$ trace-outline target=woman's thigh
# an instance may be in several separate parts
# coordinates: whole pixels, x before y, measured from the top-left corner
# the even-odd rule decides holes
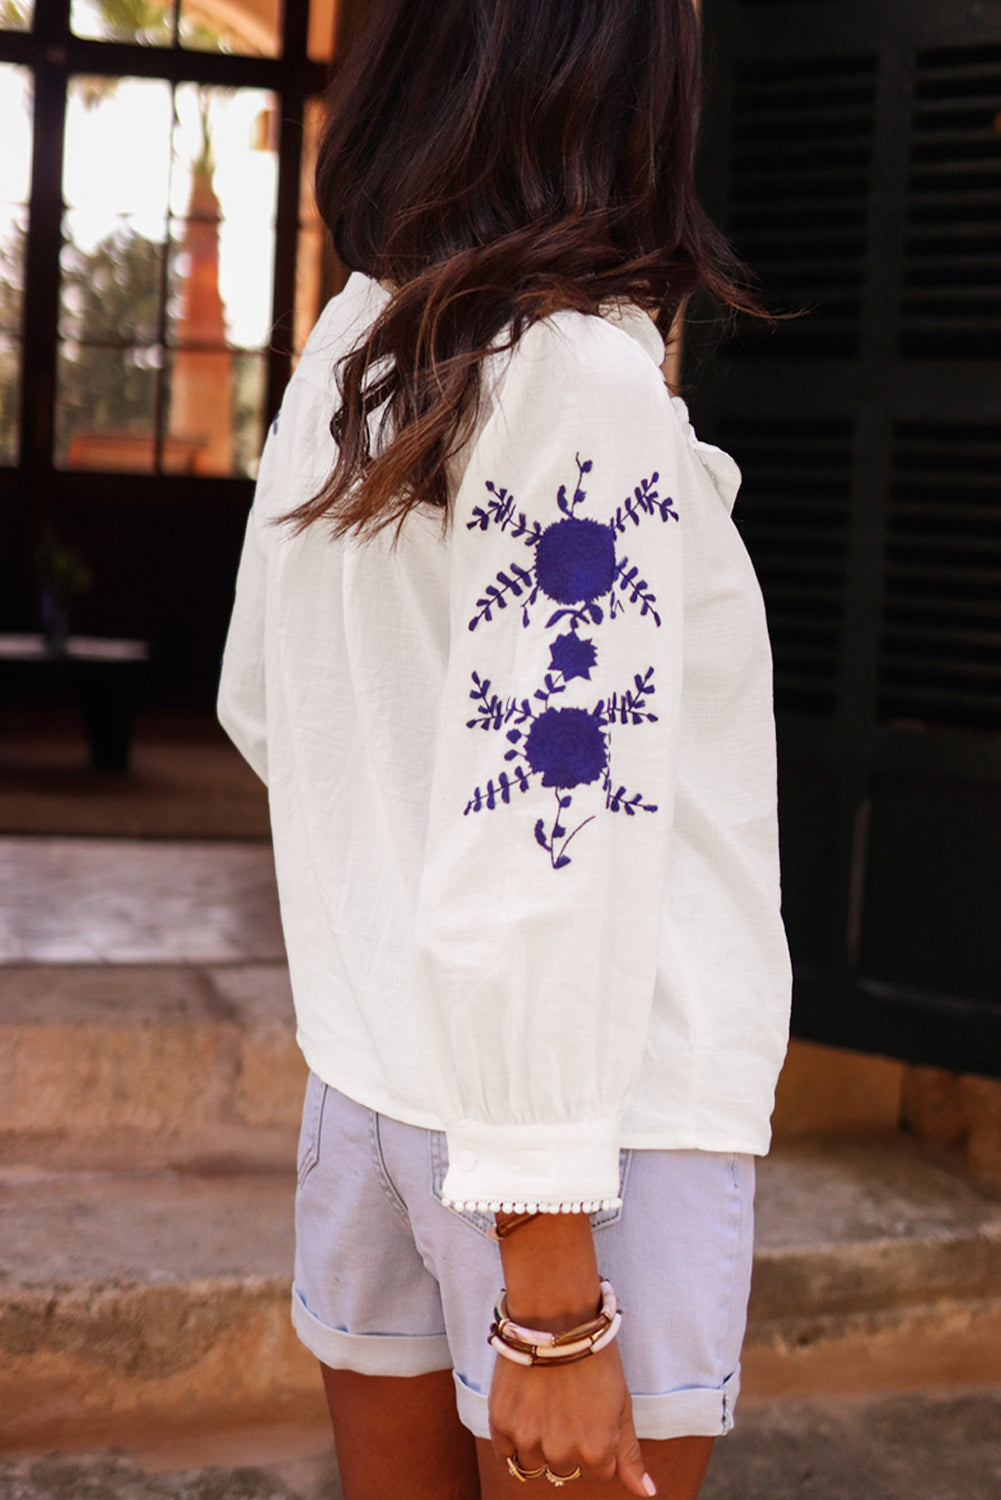
[[[646,1468],[657,1485],[658,1500],[696,1500],[707,1469],[714,1442],[712,1437],[693,1436],[664,1440],[642,1440],[641,1445]],[[496,1457],[489,1442],[478,1438],[477,1449],[479,1461],[482,1500],[520,1500],[524,1484],[509,1473],[505,1464]],[[576,1500],[622,1500],[632,1493],[618,1482],[596,1482],[574,1481],[572,1487],[564,1486]],[[543,1486],[538,1492],[539,1498],[552,1492],[555,1487],[541,1481],[533,1481]]]
[[[321,1365],[336,1447],[344,1500],[478,1500],[480,1489],[475,1440],[458,1419],[451,1371],[443,1370],[409,1378],[361,1375],[349,1370],[333,1370]]]

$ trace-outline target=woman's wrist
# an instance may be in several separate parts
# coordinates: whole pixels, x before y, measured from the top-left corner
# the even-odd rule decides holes
[[[595,1316],[601,1302],[598,1269],[588,1214],[543,1214],[500,1242],[500,1246],[509,1315],[518,1322],[556,1332],[566,1331]],[[507,1216],[497,1215],[501,1223]]]

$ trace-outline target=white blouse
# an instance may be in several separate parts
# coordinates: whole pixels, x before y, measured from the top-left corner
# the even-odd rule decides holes
[[[482,417],[450,471],[451,525],[430,505],[410,513],[394,550],[391,528],[371,541],[334,541],[322,522],[295,536],[276,519],[317,490],[333,463],[334,361],[358,340],[389,294],[357,272],[315,327],[266,444],[239,574],[219,697],[220,721],[269,789],[278,885],[301,1045],[309,1065],[323,1080],[370,1108],[449,1136],[445,1199],[460,1207],[590,1208],[618,1203],[620,1146],[766,1152],[775,1082],[786,1044],[791,979],[780,911],[770,650],[760,590],[730,513],[741,477],[732,458],[694,437],[683,401],[670,397],[659,368],[665,349],[650,317],[624,303],[598,317],[563,311],[529,328],[513,350],[488,356]]]

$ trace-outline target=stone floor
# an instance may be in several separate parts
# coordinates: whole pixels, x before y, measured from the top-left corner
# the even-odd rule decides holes
[[[140,966],[155,966],[164,986],[197,977],[202,1028],[240,1027],[240,1016],[225,1000],[226,976],[281,963],[282,949],[270,849],[261,843],[61,837],[50,827],[50,837],[0,836],[0,979],[7,979],[5,1024],[40,1022],[27,980],[49,968],[141,982],[145,1003],[135,1005],[137,1025],[164,1025],[174,1012],[154,1000]],[[759,1259],[756,1290],[760,1315],[780,1320],[789,1296],[813,1295],[809,1315],[816,1321],[847,1300],[852,1310],[906,1294],[911,1281],[951,1297],[982,1283],[996,1300],[1001,1207],[932,1161],[903,1162],[895,1151],[877,1161],[879,1144],[868,1143],[811,1162],[808,1194],[796,1149],[776,1156],[761,1172]],[[997,1500],[1001,1493],[1001,1389],[744,1402],[736,1432],[719,1446],[702,1500]],[[128,1186],[108,1178],[92,1203],[99,1176],[81,1174],[46,1195],[45,1214],[11,1213],[7,1222],[20,1225],[16,1267],[0,1260],[0,1287],[22,1281],[28,1263],[45,1290],[85,1278],[114,1288],[137,1280],[138,1243],[157,1247],[158,1284],[171,1276],[170,1236],[179,1232],[196,1253],[192,1275],[203,1279],[230,1265],[230,1241],[206,1206],[242,1224],[247,1199],[272,1228],[241,1243],[240,1273],[265,1282],[288,1256],[287,1187],[276,1188],[258,1175],[227,1183],[161,1178]],[[149,1450],[0,1457],[0,1500],[337,1500],[336,1464],[324,1429],[188,1439]],[[91,1027],[112,1026],[117,990],[86,1016]],[[834,1225],[843,1221],[852,1256],[836,1246],[837,1278],[828,1273]],[[5,1183],[7,1206],[33,1189],[29,1173]],[[54,990],[44,998],[69,1035],[73,1027],[55,1004]],[[142,832],[187,831],[149,823]],[[209,802],[215,785],[215,770],[205,783]],[[210,985],[204,976],[212,965],[221,966]],[[88,832],[126,832],[97,824]],[[864,1173],[855,1150],[868,1154]],[[958,1231],[968,1219],[977,1232]]]
[[[60,838],[4,837],[0,839],[0,886],[5,896],[0,911],[0,964],[85,963],[105,964],[261,962],[284,957],[270,845],[260,843],[182,842]]]
[[[701,1500],[923,1500],[996,1500],[1001,1491],[1001,1392],[974,1392],[745,1405],[738,1414],[738,1427],[717,1448]],[[226,1463],[198,1463],[198,1455],[164,1451],[132,1456],[121,1454],[57,1455],[0,1461],[0,1493],[4,1500],[338,1500],[340,1493],[331,1446],[317,1433],[308,1433],[299,1445],[294,1434],[284,1435],[285,1451],[255,1456],[253,1436],[241,1440],[247,1455],[241,1462],[237,1438]]]
[[[79,716],[71,707],[19,705],[0,703],[0,833],[148,838],[264,838],[269,831],[266,790],[224,735],[210,712],[139,711],[129,770],[124,773],[97,772],[91,768]]]

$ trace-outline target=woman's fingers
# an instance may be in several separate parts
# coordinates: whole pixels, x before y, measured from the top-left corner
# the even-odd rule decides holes
[[[646,1471],[641,1449],[636,1433],[629,1401],[624,1412],[616,1455],[615,1472],[621,1483],[635,1495],[648,1497],[656,1496],[657,1491],[654,1482]]]
[[[519,1445],[512,1436],[500,1431],[491,1423],[490,1437],[493,1450],[498,1459],[505,1464],[514,1479],[520,1479],[517,1469],[523,1471],[525,1475],[533,1475],[537,1477],[544,1473],[546,1462],[541,1449],[536,1443],[525,1441]]]

